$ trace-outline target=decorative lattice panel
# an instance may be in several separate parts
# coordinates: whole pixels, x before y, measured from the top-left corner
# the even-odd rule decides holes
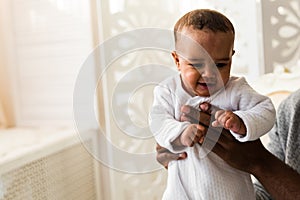
[[[288,69],[291,69],[299,65],[300,55],[300,13],[300,0],[291,0],[287,1],[283,0],[264,0],[266,1],[261,1],[262,5],[263,15],[263,22],[264,44],[265,64],[269,72],[273,71],[273,68],[277,66],[282,66]]]

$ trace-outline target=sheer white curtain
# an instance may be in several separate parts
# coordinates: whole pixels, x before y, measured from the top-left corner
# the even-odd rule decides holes
[[[3,99],[4,108],[6,109],[9,102],[14,107],[15,121],[16,126],[55,126],[59,127],[64,126],[73,127],[73,109],[72,102],[74,84],[81,65],[93,48],[92,22],[90,8],[90,2],[83,0],[44,0],[40,1],[32,0],[0,0],[0,65],[7,72],[4,76],[0,71],[0,98]],[[12,97],[9,101],[7,93],[12,91]],[[8,82],[12,82],[12,89],[7,88]],[[7,40],[13,41],[7,44]],[[4,48],[1,44],[5,44]]]
[[[0,58],[0,128],[3,128],[13,126],[15,122],[14,121],[13,100],[12,96],[11,83],[9,73],[13,64],[14,59],[12,55],[13,48],[10,48],[12,40],[11,41],[12,36],[12,32],[10,21],[10,9],[7,9],[10,2],[6,0],[0,0]]]
[[[4,111],[1,100],[0,98],[0,130],[2,128],[6,128],[7,127],[7,123]]]

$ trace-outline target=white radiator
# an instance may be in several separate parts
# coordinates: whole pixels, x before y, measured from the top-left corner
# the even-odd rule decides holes
[[[90,200],[99,199],[97,189],[100,185],[97,185],[97,171],[95,166],[95,162],[93,158],[84,147],[82,143],[85,143],[91,146],[95,143],[95,131],[87,132],[86,137],[82,142],[73,131],[43,130],[19,129],[12,129],[10,130],[0,131],[0,200],[82,200]]]

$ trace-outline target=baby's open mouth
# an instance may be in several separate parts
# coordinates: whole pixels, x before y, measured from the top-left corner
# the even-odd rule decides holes
[[[197,83],[200,84],[202,86],[207,87],[207,84],[205,83]]]
[[[199,82],[197,83],[203,87],[211,87],[215,84],[211,83]]]

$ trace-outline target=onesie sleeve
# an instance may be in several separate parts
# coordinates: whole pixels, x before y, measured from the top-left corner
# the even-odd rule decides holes
[[[237,87],[233,88],[233,94],[231,99],[233,104],[239,105],[234,113],[242,119],[246,127],[246,135],[244,136],[239,135],[232,132],[232,133],[238,140],[242,142],[255,140],[270,131],[274,125],[276,115],[274,106],[270,99],[266,96],[262,95],[258,93],[248,84],[244,78],[241,78],[238,82]]]
[[[172,143],[183,131],[190,123],[188,122],[181,122],[175,119],[175,106],[177,102],[175,95],[165,86],[159,85],[154,88],[154,100],[150,114],[149,122],[150,124],[150,129],[159,145],[163,146],[172,152],[177,153],[182,152],[183,148],[181,149],[173,148]]]

